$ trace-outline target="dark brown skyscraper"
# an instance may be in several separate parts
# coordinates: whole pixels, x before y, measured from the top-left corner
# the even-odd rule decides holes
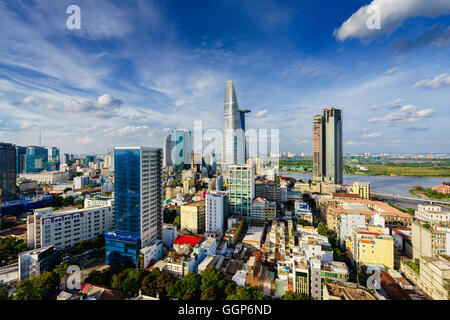
[[[314,117],[313,124],[313,182],[321,182],[323,179],[323,122],[323,118],[320,114]]]
[[[324,181],[328,183],[341,184],[343,183],[343,164],[342,160],[343,156],[342,149],[342,110],[333,108],[325,108],[323,115],[318,115],[314,117],[313,128],[313,181],[317,182]]]

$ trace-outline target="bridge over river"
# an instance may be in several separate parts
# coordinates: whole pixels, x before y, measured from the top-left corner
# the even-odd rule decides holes
[[[413,202],[418,202],[432,204],[436,204],[441,205],[450,206],[450,201],[446,200],[435,199],[427,198],[420,198],[411,196],[407,196],[395,194],[385,193],[381,192],[371,191],[371,195],[388,198],[392,198],[394,200],[405,200]]]

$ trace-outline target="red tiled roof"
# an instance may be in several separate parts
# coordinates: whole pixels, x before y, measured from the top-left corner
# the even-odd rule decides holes
[[[357,232],[361,234],[372,235],[384,235],[381,233],[372,232],[366,231],[359,231]]]
[[[194,236],[185,235],[181,236],[178,236],[174,243],[175,244],[184,245],[182,244],[188,243],[192,246],[194,246],[199,243],[202,238],[203,237],[198,236]]]
[[[84,283],[81,287],[80,291],[85,292],[83,293],[88,293],[92,285],[93,284],[88,283]]]

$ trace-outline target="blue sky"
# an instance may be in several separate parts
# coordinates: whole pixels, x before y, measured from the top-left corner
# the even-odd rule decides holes
[[[446,0],[357,0],[335,1],[211,0],[192,1],[110,0],[82,1],[76,0],[0,1],[0,140],[21,145],[37,145],[41,129],[43,145],[60,147],[63,152],[79,153],[104,152],[115,146],[135,145],[162,146],[163,137],[175,128],[193,129],[194,120],[202,120],[204,129],[222,127],[225,80],[233,80],[241,109],[252,109],[247,118],[247,128],[280,129],[280,152],[312,152],[312,118],[326,107],[344,108],[344,152],[450,152],[449,120],[450,80],[450,2]],[[81,30],[69,30],[66,26],[67,6],[77,4],[81,10]],[[368,4],[380,9],[381,30],[367,29]]]

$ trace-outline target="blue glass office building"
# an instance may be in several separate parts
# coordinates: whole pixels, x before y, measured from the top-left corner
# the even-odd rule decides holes
[[[132,265],[136,265],[140,249],[149,243],[149,241],[162,238],[162,149],[142,147],[138,148],[114,148],[115,176],[115,230],[105,233],[105,246],[106,264],[111,265],[115,262],[122,262]]]
[[[40,172],[44,170],[47,170],[48,166],[48,153],[47,148],[34,146],[29,146],[31,147],[27,147],[25,158],[25,173],[33,173]]]

